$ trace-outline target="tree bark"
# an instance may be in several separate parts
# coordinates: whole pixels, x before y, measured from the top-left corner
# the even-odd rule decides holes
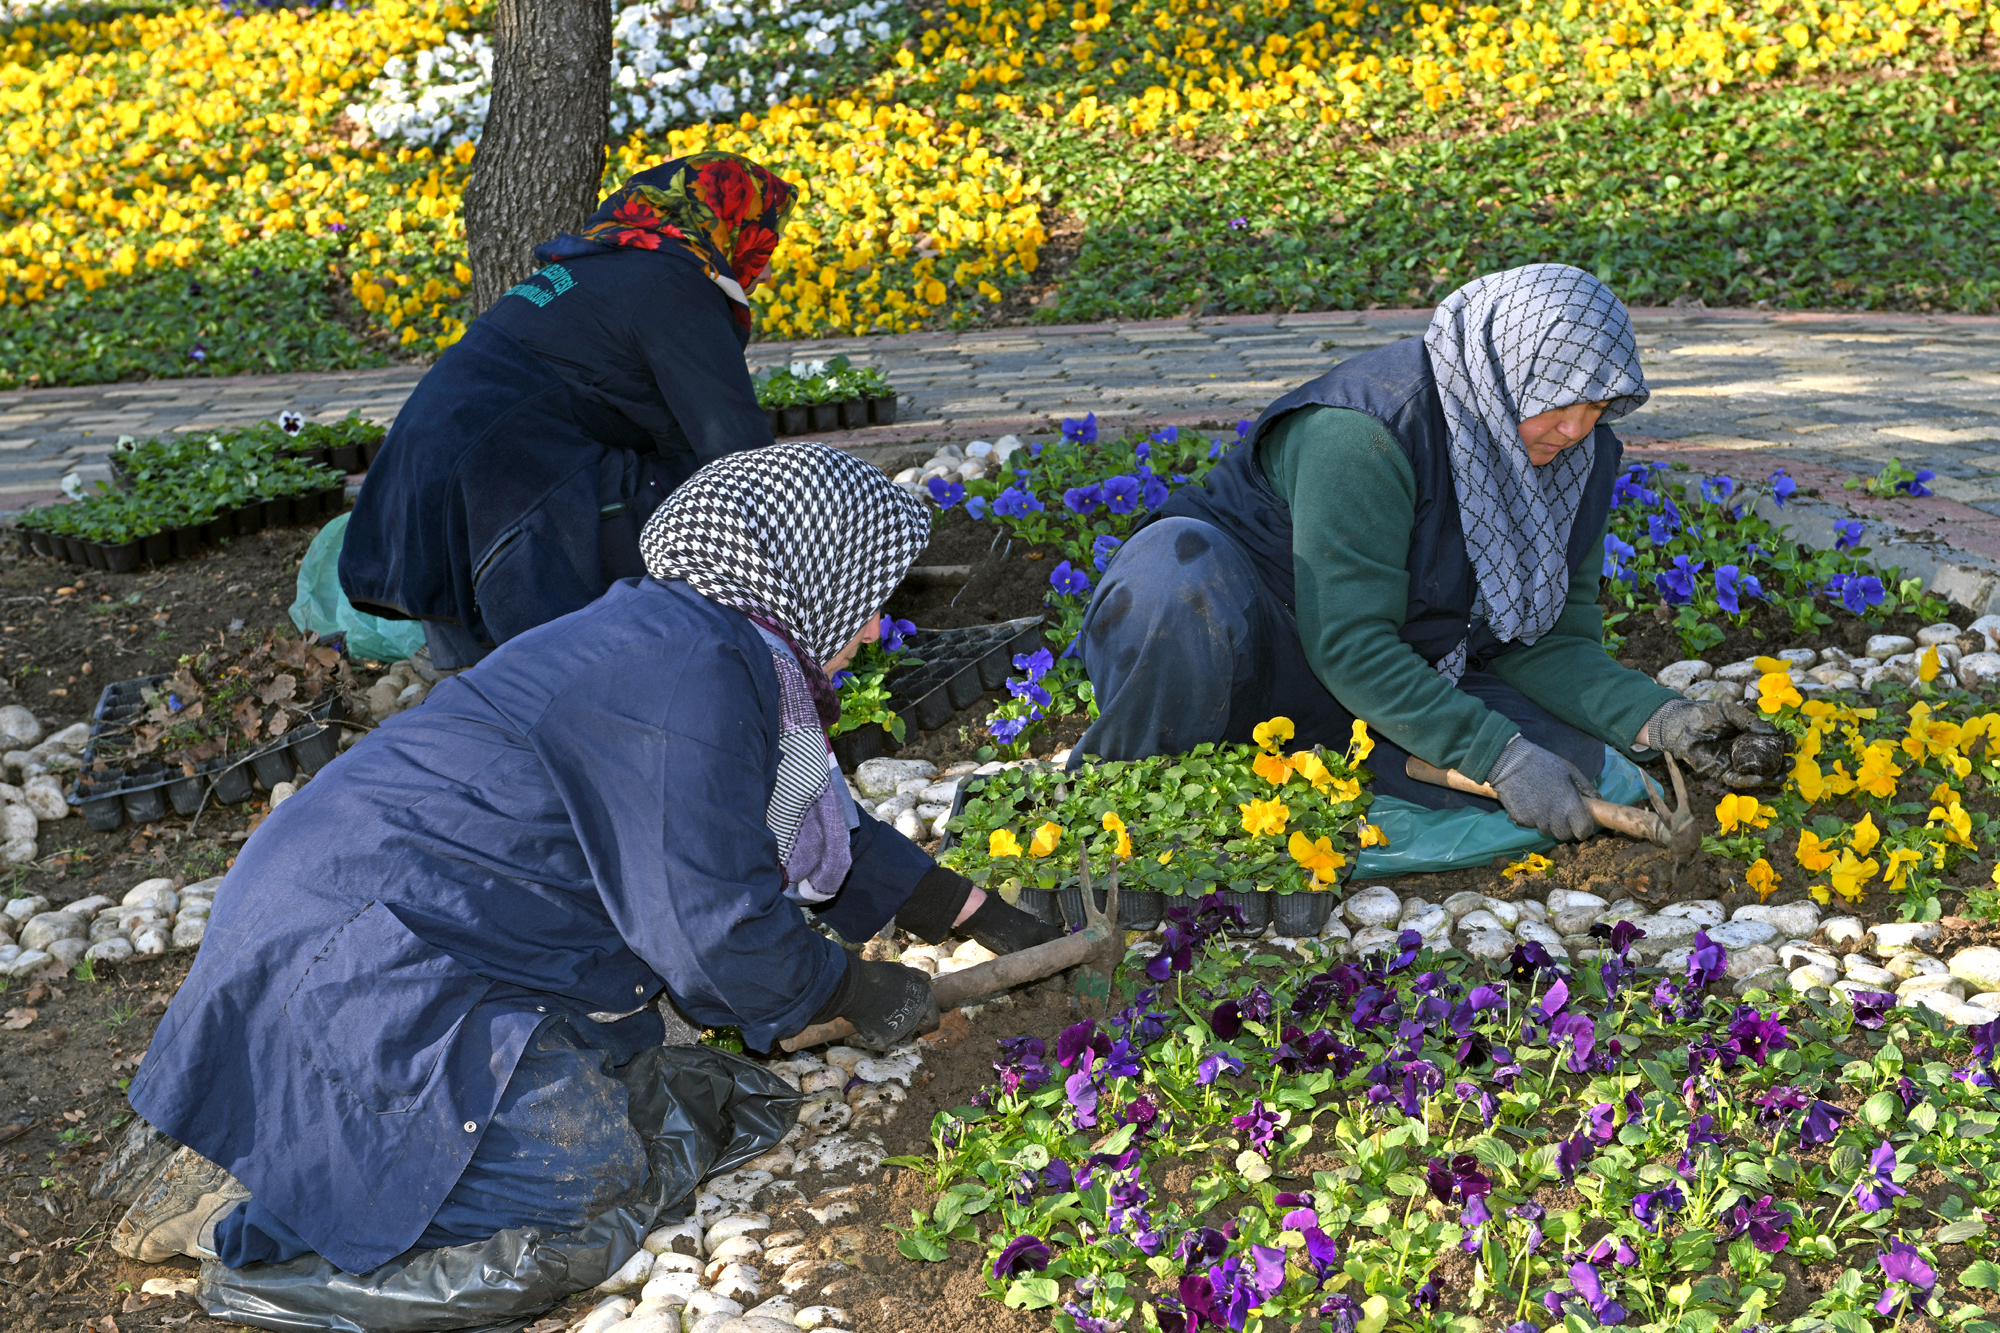
[[[608,136],[612,17],[610,0],[500,0],[494,9],[492,96],[464,199],[474,308],[482,312],[536,267],[531,250],[564,231],[574,231],[598,204]]]

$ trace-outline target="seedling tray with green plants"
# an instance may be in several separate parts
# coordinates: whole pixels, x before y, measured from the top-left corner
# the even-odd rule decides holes
[[[897,416],[897,394],[878,368],[853,366],[844,355],[825,360],[795,361],[783,367],[769,367],[753,375],[759,406],[766,410],[774,435],[785,436],[893,424]]]
[[[170,809],[184,816],[194,815],[210,800],[231,805],[249,799],[258,786],[268,791],[302,773],[313,774],[333,759],[352,673],[339,653],[308,638],[293,640],[271,632],[182,658],[178,671],[107,684],[99,697],[70,803],[80,807],[90,829],[109,832],[128,819],[139,824],[157,821]]]
[[[847,772],[868,759],[899,749],[910,730],[931,731],[946,725],[952,715],[1005,684],[1013,657],[1041,647],[1041,617],[1027,617],[995,624],[951,629],[905,628],[887,653],[872,646],[842,679],[843,716],[831,731],[835,756]]]
[[[16,523],[23,551],[118,573],[193,556],[207,546],[281,526],[319,522],[342,511],[345,501],[343,464],[365,462],[370,439],[379,443],[382,428],[353,419],[329,426],[306,425],[293,419],[297,431],[272,423],[221,432],[122,441],[113,458],[116,484],[101,484],[77,501],[30,510]]]

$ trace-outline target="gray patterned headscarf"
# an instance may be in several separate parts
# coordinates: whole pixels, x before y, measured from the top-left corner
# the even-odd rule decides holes
[[[1518,423],[1539,413],[1587,402],[1607,402],[1601,422],[1615,422],[1649,398],[1627,310],[1609,288],[1588,272],[1562,264],[1535,264],[1479,277],[1442,301],[1424,338],[1442,401],[1462,524],[1476,579],[1474,612],[1502,639],[1533,643],[1552,629],[1564,608],[1569,578],[1566,547],[1595,458],[1589,441],[1566,449],[1541,468],[1529,463]],[[1437,668],[1455,681],[1463,670],[1468,645],[1461,643]]]

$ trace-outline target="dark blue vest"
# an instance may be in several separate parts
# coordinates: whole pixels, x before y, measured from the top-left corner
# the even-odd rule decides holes
[[[1415,476],[1416,506],[1408,553],[1409,600],[1400,637],[1434,664],[1470,635],[1469,658],[1473,668],[1521,645],[1516,641],[1502,641],[1471,615],[1476,579],[1464,538],[1447,445],[1447,430],[1428,352],[1420,338],[1409,338],[1353,357],[1267,406],[1249,435],[1226,455],[1200,485],[1180,488],[1155,515],[1197,518],[1225,531],[1246,549],[1268,589],[1289,608],[1294,608],[1293,522],[1288,506],[1271,488],[1256,460],[1259,442],[1282,416],[1310,405],[1362,411],[1380,421],[1408,458]],[[1572,573],[1603,559],[1600,545],[1623,447],[1608,427],[1599,426],[1589,443],[1596,457],[1568,542],[1567,557]]]

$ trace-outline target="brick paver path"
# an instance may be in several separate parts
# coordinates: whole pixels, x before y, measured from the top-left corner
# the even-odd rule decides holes
[[[1633,312],[1654,397],[1621,431],[1766,471],[1786,459],[1839,473],[1876,472],[1891,456],[1938,472],[1937,493],[1973,508],[1950,507],[1977,528],[1977,513],[2000,516],[2000,318],[1643,310]],[[839,354],[882,367],[903,395],[900,424],[830,437],[886,464],[943,440],[1052,429],[1061,418],[1093,412],[1108,427],[1154,422],[1225,428],[1344,356],[1424,330],[1426,311],[1377,311],[1019,328],[751,346],[752,366]],[[99,477],[103,455],[118,436],[201,429],[271,418],[287,407],[324,420],[355,410],[372,419],[390,421],[423,369],[400,366],[363,372],[172,381],[0,394],[0,512],[47,500],[67,470]],[[1986,538],[2000,550],[2000,517]]]

